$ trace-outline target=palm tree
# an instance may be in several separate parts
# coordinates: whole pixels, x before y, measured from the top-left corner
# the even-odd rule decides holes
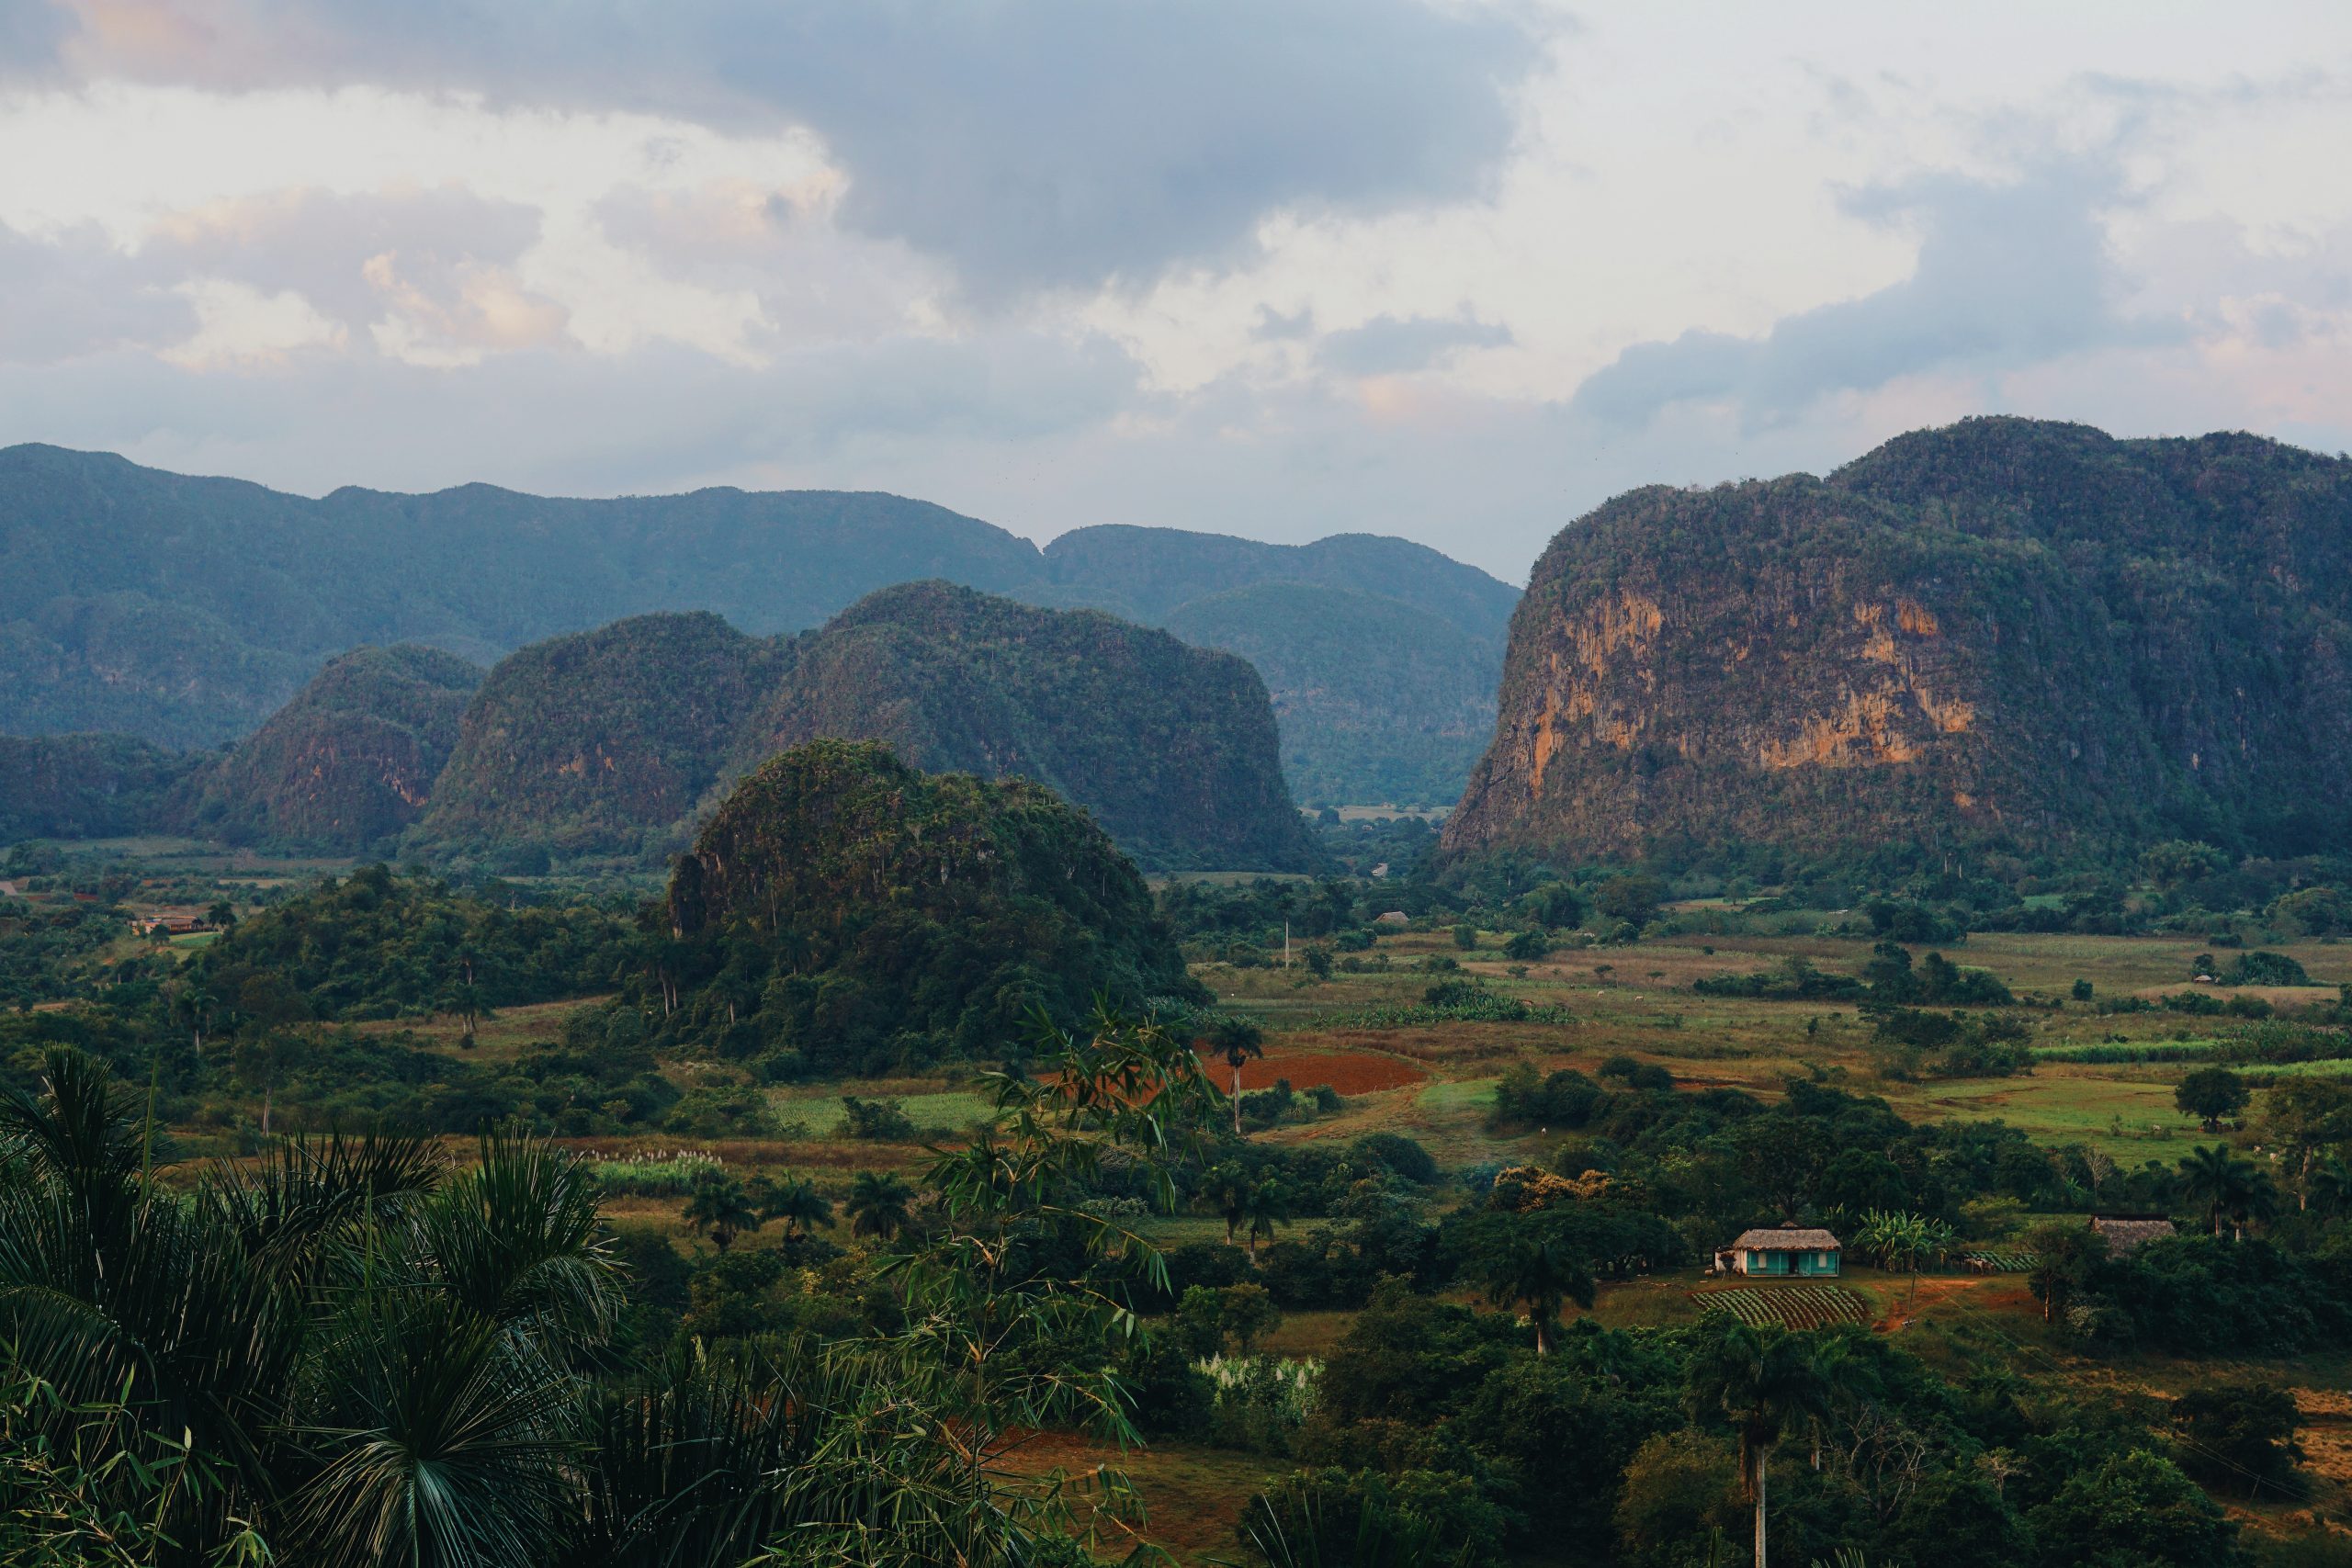
[[[2244,1162],[2246,1174],[2229,1208],[2236,1239],[2243,1240],[2245,1228],[2249,1224],[2266,1224],[2274,1219],[2283,1206],[2284,1198],[2275,1179],[2268,1171],[2248,1162]]]
[[[2304,1191],[2307,1201],[2315,1202],[2324,1213],[2336,1213],[2352,1205],[2352,1164],[2338,1156],[2327,1156],[2314,1162],[2306,1179]]]
[[[2250,1162],[2239,1159],[2224,1145],[2198,1146],[2179,1162],[2183,1201],[2206,1207],[2211,1235],[2221,1237],[2224,1216],[2243,1217],[2276,1196],[2267,1175]]]
[[[1560,1309],[1568,1298],[1588,1308],[1595,1299],[1595,1284],[1589,1272],[1555,1230],[1521,1221],[1500,1230],[1489,1250],[1474,1264],[1489,1303],[1496,1305],[1525,1304],[1533,1325],[1538,1356],[1549,1354]]]
[[[44,1093],[0,1095],[0,1142],[14,1177],[0,1186],[0,1330],[17,1369],[56,1389],[59,1400],[28,1416],[52,1452],[94,1444],[125,1461],[96,1472],[103,1512],[170,1538],[169,1561],[247,1561],[265,1539],[281,1560],[342,1565],[401,1561],[466,1568],[552,1560],[574,1517],[581,1359],[608,1338],[620,1302],[616,1267],[598,1235],[593,1183],[577,1161],[526,1139],[484,1138],[474,1168],[452,1179],[434,1148],[418,1139],[285,1139],[256,1167],[218,1168],[176,1191],[152,1188],[140,1162],[136,1103],[98,1063],[61,1054],[44,1066]]]
[[[790,1177],[780,1181],[763,1177],[753,1182],[751,1190],[762,1222],[784,1221],[787,1236],[802,1234],[818,1225],[831,1228],[835,1223],[833,1205],[820,1194],[812,1181],[804,1177]]]
[[[1235,1136],[1242,1136],[1240,1102],[1242,1094],[1241,1071],[1248,1060],[1263,1058],[1263,1032],[1253,1023],[1236,1017],[1221,1017],[1212,1023],[1205,1037],[1213,1052],[1222,1056],[1231,1072],[1231,1105]]]
[[[1254,1259],[1261,1241],[1271,1239],[1278,1224],[1288,1217],[1288,1199],[1279,1181],[1270,1177],[1250,1189],[1241,1213],[1241,1218],[1247,1222],[1250,1255]]]
[[[888,1240],[895,1237],[909,1223],[915,1190],[896,1174],[861,1171],[855,1176],[845,1207],[852,1222],[853,1235],[874,1235]]]
[[[1720,1330],[1690,1363],[1686,1397],[1694,1416],[1726,1417],[1737,1436],[1743,1485],[1754,1505],[1753,1551],[1755,1568],[1767,1568],[1767,1474],[1770,1452],[1792,1421],[1810,1420],[1828,1407],[1829,1392],[1804,1340],[1781,1328],[1733,1325]]]
[[[1246,1168],[1227,1160],[1210,1168],[1203,1177],[1193,1196],[1193,1208],[1218,1214],[1225,1220],[1227,1245],[1237,1245],[1237,1233],[1249,1213],[1256,1189]]]
[[[1825,1398],[1821,1408],[1805,1413],[1811,1447],[1810,1461],[1813,1470],[1820,1471],[1824,1433],[1832,1405],[1858,1401],[1878,1391],[1877,1370],[1870,1359],[1857,1353],[1860,1337],[1850,1332],[1824,1335],[1812,1358],[1812,1370],[1820,1380]]]
[[[740,1233],[756,1230],[763,1222],[761,1214],[753,1208],[742,1182],[731,1177],[711,1174],[698,1180],[683,1212],[683,1218],[699,1233],[707,1235],[723,1254]]]

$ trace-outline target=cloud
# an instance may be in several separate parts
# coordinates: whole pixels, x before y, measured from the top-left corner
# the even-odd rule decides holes
[[[1862,190],[1842,203],[1848,213],[1880,225],[1916,223],[1921,239],[1913,276],[1877,292],[1785,317],[1759,338],[1700,330],[1629,347],[1579,386],[1571,401],[1576,412],[1615,425],[1639,424],[1677,401],[1726,401],[1745,409],[1752,420],[1788,418],[1833,393],[1871,391],[1909,375],[2007,371],[2098,347],[2157,342],[2178,334],[2177,325],[2126,313],[2128,285],[2111,256],[2100,209],[2123,201],[2116,172],[2102,164],[2057,164],[2002,183],[1947,174]]]
[[[136,261],[118,250],[95,225],[82,225],[47,237],[24,234],[0,224],[0,362],[41,365],[121,346],[174,342],[195,331],[198,320],[190,301],[156,287]]]
[[[1345,376],[1364,377],[1418,371],[1440,363],[1464,349],[1509,346],[1514,340],[1509,328],[1467,318],[1381,316],[1354,328],[1330,333],[1323,340],[1317,355],[1325,366]]]
[[[950,260],[975,298],[996,300],[1036,289],[1152,279],[1174,264],[1245,252],[1261,218],[1285,209],[1378,211],[1479,194],[1514,140],[1511,92],[1542,60],[1542,44],[1516,9],[1418,0],[677,0],[661,6],[602,0],[557,6],[459,0],[387,7],[374,0],[56,0],[74,30],[18,62],[17,75],[114,74],[218,88],[356,84],[483,94],[490,101],[646,110],[715,125],[799,123],[820,133],[850,177],[841,213],[850,226]],[[40,44],[41,21],[17,0],[4,0],[27,42]]]
[[[192,351],[195,363],[234,363],[240,356],[223,349],[238,322],[254,323],[259,353],[272,357],[293,346],[339,346],[361,333],[382,354],[424,365],[472,364],[486,352],[554,342],[564,333],[565,311],[523,287],[512,266],[539,235],[539,214],[522,204],[487,199],[458,186],[347,194],[301,189],[216,202],[167,215],[156,223],[140,256],[151,276],[200,277],[241,290],[206,318],[206,343]],[[296,300],[334,330],[301,326],[288,300]],[[267,318],[251,302],[265,296],[281,300]]]
[[[171,364],[196,370],[278,368],[306,351],[341,348],[347,338],[345,328],[319,312],[305,298],[288,289],[268,294],[243,283],[223,279],[203,279],[181,285],[173,290],[189,300],[198,316],[197,332],[161,355]]]
[[[594,219],[605,238],[668,276],[707,290],[748,293],[759,300],[762,329],[752,337],[763,353],[820,343],[886,337],[939,319],[938,299],[955,292],[954,278],[942,265],[897,243],[842,231],[822,202],[808,204],[748,180],[718,180],[683,189],[654,189],[634,185],[616,189],[596,204]]]

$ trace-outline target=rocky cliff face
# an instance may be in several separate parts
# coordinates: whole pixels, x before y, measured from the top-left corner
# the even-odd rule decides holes
[[[1510,848],[1562,859],[1684,855],[1744,842],[1822,853],[1882,842],[1982,843],[2086,857],[2173,835],[2277,854],[2341,844],[2352,828],[2340,772],[2352,735],[2352,465],[2246,437],[2120,443],[2081,426],[1984,419],[1898,439],[1823,481],[1804,476],[1693,491],[1650,488],[1617,499],[1563,532],[1544,555],[1513,622],[1496,737],[1445,836],[1448,857]]]

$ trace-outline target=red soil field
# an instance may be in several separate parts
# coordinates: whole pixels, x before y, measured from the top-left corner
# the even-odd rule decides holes
[[[1247,1062],[1242,1070],[1243,1091],[1271,1088],[1279,1079],[1286,1078],[1296,1090],[1328,1085],[1344,1096],[1402,1087],[1424,1081],[1430,1075],[1415,1063],[1382,1053],[1342,1049],[1289,1048],[1270,1045],[1263,1058]],[[1204,1053],[1210,1077],[1221,1089],[1231,1087],[1231,1070],[1220,1057]]]

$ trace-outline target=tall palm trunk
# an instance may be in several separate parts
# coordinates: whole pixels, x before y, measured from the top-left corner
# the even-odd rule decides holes
[[[1754,1568],[1767,1568],[1767,1510],[1766,1489],[1770,1445],[1758,1445],[1753,1461],[1755,1467],[1753,1490],[1755,1504],[1753,1540]]]
[[[1242,1066],[1238,1060],[1231,1063],[1232,1074],[1232,1086],[1231,1098],[1234,1129],[1237,1138],[1242,1134],[1241,1112],[1242,1078]]]

